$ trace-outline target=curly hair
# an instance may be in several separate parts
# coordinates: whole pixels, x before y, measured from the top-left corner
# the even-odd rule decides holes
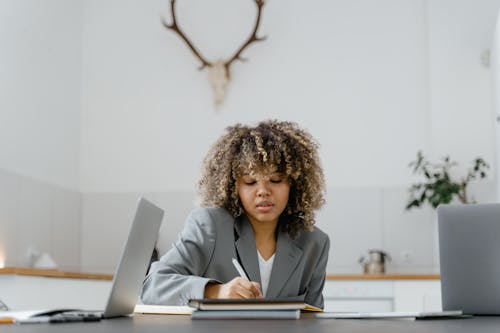
[[[325,201],[324,196],[325,190],[324,177],[317,151],[318,145],[312,136],[293,122],[288,122],[273,120],[260,122],[255,128],[238,124],[228,127],[225,134],[217,140],[209,150],[203,162],[202,173],[199,183],[199,191],[202,206],[212,206],[225,208],[236,218],[244,214],[244,209],[238,195],[236,184],[238,178],[247,173],[255,173],[271,170],[281,173],[286,177],[290,184],[290,192],[287,205],[280,217],[280,225],[291,238],[295,238],[304,230],[311,231],[315,222],[314,211],[322,206]]]

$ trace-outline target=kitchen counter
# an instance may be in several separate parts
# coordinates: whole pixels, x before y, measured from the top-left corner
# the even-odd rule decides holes
[[[112,274],[89,273],[66,271],[55,269],[46,269],[24,268],[8,267],[6,268],[0,268],[0,274],[8,274],[34,276],[79,279],[102,280],[112,280],[113,276]],[[326,280],[439,280],[440,278],[439,274],[395,274],[392,273],[388,274],[329,274],[326,276]]]
[[[439,275],[435,274],[409,273],[391,273],[385,274],[356,274],[348,273],[327,275],[323,292],[325,299],[325,309],[332,311],[383,311],[430,311],[441,309],[440,284]],[[3,302],[13,309],[54,308],[64,307],[69,308],[100,308],[105,302],[111,286],[112,274],[92,273],[81,272],[77,269],[42,269],[15,267],[0,268],[0,289],[2,293],[1,298]]]
[[[47,277],[62,278],[80,279],[99,280],[112,280],[113,276],[112,274],[86,273],[82,272],[78,272],[66,271],[55,269],[45,269],[27,268],[7,267],[5,268],[0,268],[0,274],[22,275],[27,276]]]
[[[329,274],[326,276],[326,280],[440,280],[440,274],[399,274],[389,273],[387,274]]]

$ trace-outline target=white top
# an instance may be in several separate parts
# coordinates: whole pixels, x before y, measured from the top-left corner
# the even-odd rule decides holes
[[[258,250],[257,251],[258,255],[259,267],[260,271],[261,283],[262,295],[266,296],[270,278],[272,270],[273,262],[274,262],[275,254],[272,255],[267,261],[263,259],[263,258]]]

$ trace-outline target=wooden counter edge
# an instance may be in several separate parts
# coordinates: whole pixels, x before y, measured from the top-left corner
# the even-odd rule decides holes
[[[43,269],[25,268],[8,267],[4,268],[0,268],[0,274],[9,274],[18,275],[33,276],[46,277],[65,278],[80,279],[103,280],[112,280],[113,276],[112,274],[89,273],[64,271],[56,269]]]
[[[334,274],[332,275],[327,275],[326,278],[327,281],[334,280],[440,280],[440,274]]]
[[[64,271],[55,269],[43,269],[25,268],[7,267],[5,268],[0,268],[0,274],[9,274],[31,276],[51,277],[62,278],[86,279],[99,280],[112,280],[113,276],[112,274],[89,273]],[[327,281],[334,280],[440,280],[440,274],[329,274],[325,277]]]

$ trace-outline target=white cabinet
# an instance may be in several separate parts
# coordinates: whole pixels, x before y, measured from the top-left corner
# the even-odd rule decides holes
[[[325,300],[325,310],[335,312],[378,312],[401,311],[441,311],[441,293],[439,280],[387,280],[327,280],[323,292]],[[103,280],[75,279],[0,274],[0,299],[14,310],[54,308],[69,308],[100,309],[104,307],[111,287],[111,281]]]
[[[427,280],[423,281],[413,280],[408,281],[394,281],[394,311],[442,311],[441,292],[441,287],[440,280]]]
[[[394,297],[393,290],[393,281],[353,281],[355,280],[344,281],[334,280],[325,282],[325,287],[323,293],[325,300],[325,311],[340,312],[349,311],[356,312],[384,312],[393,310],[393,301]]]
[[[44,309],[61,308],[90,309],[104,309],[111,287],[111,281],[103,280],[78,279],[66,278],[43,277],[2,274],[0,274],[0,300],[6,304],[12,310]]]
[[[441,311],[441,293],[439,280],[328,280],[325,284],[324,292],[325,304],[325,311],[340,312],[349,311],[360,312],[379,312],[402,311]]]

